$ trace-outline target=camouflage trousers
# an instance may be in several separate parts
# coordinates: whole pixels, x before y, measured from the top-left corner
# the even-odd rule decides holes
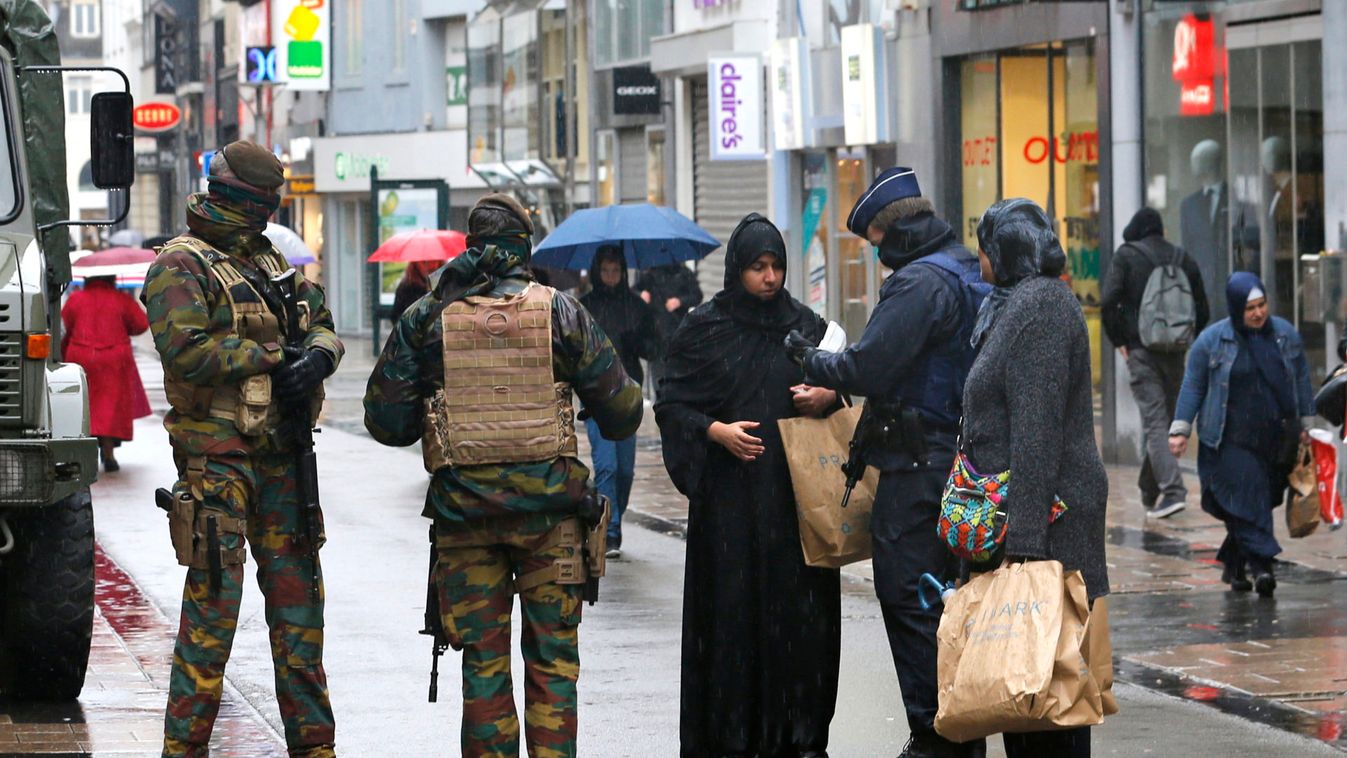
[[[246,521],[246,539],[257,565],[257,580],[265,599],[265,618],[269,629],[278,701],[290,756],[334,756],[334,723],[322,661],[324,608],[320,566],[309,558],[303,519],[297,504],[294,460],[286,455],[208,457],[202,484],[204,508]],[[169,687],[163,756],[205,756],[221,700],[224,672],[236,630],[243,588],[243,565],[223,566],[218,594],[211,591],[208,570],[188,568]],[[245,535],[222,533],[220,540],[223,550],[240,549]],[[316,599],[310,595],[314,571],[319,572],[319,591]]]
[[[461,754],[464,758],[518,757],[520,732],[511,677],[511,624],[515,578],[549,566],[559,557],[566,557],[571,548],[556,546],[535,554],[534,548],[551,530],[540,527],[473,529],[437,529],[437,556],[435,578],[443,624],[453,647],[462,651],[463,703]],[[582,586],[546,582],[520,592],[522,626],[520,642],[525,669],[525,735],[530,758],[571,758],[576,755],[577,715],[577,683],[579,672],[578,625],[581,619]]]

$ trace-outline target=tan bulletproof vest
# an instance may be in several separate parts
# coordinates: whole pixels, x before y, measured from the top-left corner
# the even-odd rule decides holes
[[[524,292],[505,298],[470,297],[450,304],[442,311],[444,388],[428,399],[423,434],[423,452],[427,470],[433,472],[443,467],[547,461],[578,454],[570,384],[556,382],[553,371],[551,303],[555,290],[532,282]]]
[[[252,375],[236,385],[203,386],[175,379],[166,373],[164,381],[167,400],[176,411],[198,420],[213,418],[231,421],[242,436],[259,436],[277,427],[281,417],[272,396],[269,374]],[[251,340],[261,344],[281,342],[283,335],[279,320],[266,305],[261,295],[243,276],[229,257],[199,238],[183,235],[165,244],[164,251],[186,248],[200,259],[211,275],[220,285],[231,310],[231,327],[229,332],[214,335],[217,339],[233,337]],[[284,258],[273,251],[253,256],[252,260],[267,278],[279,275],[290,267]],[[309,318],[306,303],[300,302],[300,329],[307,330]],[[321,404],[321,387],[316,403]]]

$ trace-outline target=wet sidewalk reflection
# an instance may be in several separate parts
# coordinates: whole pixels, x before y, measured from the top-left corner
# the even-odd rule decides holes
[[[84,687],[78,703],[58,704],[16,703],[0,698],[0,755],[120,755],[156,756],[160,753],[165,702],[176,627],[150,604],[129,576],[100,550],[96,556],[97,599],[92,648]],[[227,687],[212,741],[211,755],[244,758],[285,755],[283,742],[243,699]]]

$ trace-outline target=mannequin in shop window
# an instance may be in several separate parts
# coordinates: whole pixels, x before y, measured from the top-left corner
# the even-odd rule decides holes
[[[1234,248],[1232,257],[1231,244],[1232,217],[1229,187],[1224,175],[1222,147],[1216,140],[1208,139],[1197,142],[1190,154],[1191,169],[1199,185],[1197,190],[1183,199],[1180,206],[1181,245],[1198,265],[1204,283],[1225,282],[1233,270],[1256,269],[1259,244],[1256,216],[1248,204],[1236,201],[1233,205]],[[1210,294],[1212,312],[1224,312],[1224,288],[1212,286]]]

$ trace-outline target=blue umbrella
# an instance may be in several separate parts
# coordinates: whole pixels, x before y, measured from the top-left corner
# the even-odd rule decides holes
[[[540,266],[578,270],[591,268],[594,255],[600,246],[615,245],[622,247],[628,268],[642,269],[700,259],[720,246],[719,242],[689,219],[671,208],[646,204],[616,205],[577,211],[559,225],[533,251],[533,263]]]

